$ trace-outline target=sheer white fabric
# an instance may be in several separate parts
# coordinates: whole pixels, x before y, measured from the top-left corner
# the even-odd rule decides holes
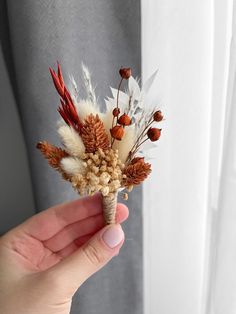
[[[211,303],[211,292],[215,284],[215,304],[220,301],[221,285],[225,279],[223,275],[228,264],[223,265],[217,278],[218,282],[213,283],[215,265],[211,264],[215,257],[215,249],[218,248],[219,256],[228,253],[232,259],[232,250],[225,244],[229,239],[213,241],[220,228],[215,223],[218,212],[222,227],[221,233],[225,234],[225,229],[231,228],[229,232],[233,237],[232,213],[236,200],[228,195],[228,187],[220,179],[222,156],[225,163],[229,164],[230,152],[226,149],[232,145],[224,134],[225,126],[232,125],[227,117],[232,117],[233,113],[226,115],[226,104],[232,102],[232,87],[230,87],[229,64],[232,18],[232,0],[223,1],[217,0],[179,0],[142,0],[142,49],[143,79],[147,78],[155,69],[159,68],[158,78],[152,90],[151,101],[159,103],[166,117],[163,127],[162,138],[155,153],[157,157],[152,177],[144,186],[144,202],[145,294],[145,314],[209,314]],[[224,192],[231,209],[231,216],[227,213],[224,225],[222,212],[227,211],[218,196]],[[226,314],[234,312],[220,310],[212,313]],[[231,64],[235,52],[231,53]],[[232,165],[228,173],[233,174]]]
[[[216,205],[215,218],[215,224],[213,224],[212,231],[213,238],[211,248],[211,258],[209,288],[207,314],[231,314],[236,313],[236,208],[236,142],[235,138],[236,134],[236,75],[236,44],[235,40],[236,20],[236,6],[235,2],[229,2],[230,8],[228,12],[228,20],[231,24],[227,34],[232,35],[230,43],[230,48],[229,63],[227,81],[226,113],[225,116],[225,127],[222,158],[222,162],[218,201]]]

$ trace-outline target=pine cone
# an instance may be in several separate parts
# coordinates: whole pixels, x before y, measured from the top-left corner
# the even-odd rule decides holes
[[[107,150],[109,147],[109,139],[107,134],[103,123],[100,119],[98,115],[94,116],[95,115],[91,114],[90,115],[86,117],[83,127],[81,131],[81,136],[86,149],[87,154],[88,153],[93,153],[99,149],[97,148],[101,148],[103,150]]]
[[[60,163],[61,159],[68,156],[68,153],[64,150],[49,143],[45,141],[41,142],[39,142],[36,147],[37,147],[48,161],[49,164],[54,168],[60,171],[61,172],[62,170],[60,166]]]
[[[128,164],[130,165],[126,166],[123,172],[126,176],[123,180],[122,185],[124,186],[137,185],[144,181],[148,176],[151,172],[151,164],[147,163],[146,164],[143,160],[139,160],[133,164]]]

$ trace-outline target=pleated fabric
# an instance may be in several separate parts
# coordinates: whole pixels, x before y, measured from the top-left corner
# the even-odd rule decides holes
[[[50,168],[34,146],[40,140],[47,140],[52,143],[60,144],[56,132],[56,123],[59,117],[57,111],[58,99],[49,75],[48,66],[55,66],[57,59],[61,63],[66,82],[70,82],[67,75],[72,73],[81,87],[81,61],[85,63],[91,71],[99,101],[104,107],[104,97],[111,94],[109,86],[117,87],[119,78],[118,73],[120,66],[132,66],[134,76],[140,76],[141,63],[140,22],[140,2],[133,0],[79,0],[65,1],[59,0],[39,1],[23,0],[19,1],[9,0],[2,6],[5,26],[0,40],[3,46],[3,59],[8,73],[12,96],[15,100],[16,112],[19,116],[26,146],[30,174],[33,190],[33,195],[35,202],[35,211],[40,211],[58,203],[67,201],[78,197],[69,184],[63,181],[58,174]],[[142,192],[140,187],[131,193],[128,203],[130,210],[130,217],[124,225],[126,236],[126,242],[119,256],[82,286],[74,298],[71,313],[75,314],[118,314],[122,313],[137,314],[143,313],[142,238]],[[1,101],[1,107],[7,106],[9,100],[7,96],[5,102]],[[16,129],[11,125],[11,132],[14,133]]]

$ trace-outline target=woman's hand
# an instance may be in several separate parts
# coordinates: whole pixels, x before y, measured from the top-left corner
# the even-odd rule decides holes
[[[1,314],[69,314],[72,296],[84,281],[106,264],[111,258],[118,254],[124,240],[124,234],[119,224],[105,227],[103,221],[101,199],[99,195],[81,199],[53,207],[34,216],[4,235],[0,240],[0,304]],[[128,217],[128,208],[124,205],[118,203],[116,221],[120,223]]]

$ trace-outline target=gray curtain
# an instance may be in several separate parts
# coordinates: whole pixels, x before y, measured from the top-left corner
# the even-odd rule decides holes
[[[104,97],[110,93],[109,85],[116,87],[119,79],[117,73],[120,66],[129,66],[133,68],[134,76],[140,76],[140,2],[135,0],[69,0],[39,1],[24,0],[18,1],[12,0],[0,1],[0,26],[1,46],[0,63],[1,91],[0,109],[1,143],[8,143],[9,148],[7,153],[1,154],[1,186],[0,193],[1,233],[34,213],[58,203],[78,197],[67,183],[63,182],[57,174],[46,163],[35,148],[36,141],[46,139],[53,143],[58,144],[55,126],[58,116],[57,109],[58,99],[49,76],[48,67],[54,65],[57,59],[61,62],[64,72],[73,74],[80,86],[81,65],[82,61],[91,69],[94,81],[97,85],[97,94],[102,105],[104,105]],[[142,274],[142,218],[141,207],[142,199],[140,187],[131,193],[129,202],[130,216],[124,227],[126,234],[126,242],[119,256],[86,283],[74,298],[71,313],[92,314],[100,314],[121,313],[138,314],[143,312]],[[10,182],[5,184],[7,177]]]

